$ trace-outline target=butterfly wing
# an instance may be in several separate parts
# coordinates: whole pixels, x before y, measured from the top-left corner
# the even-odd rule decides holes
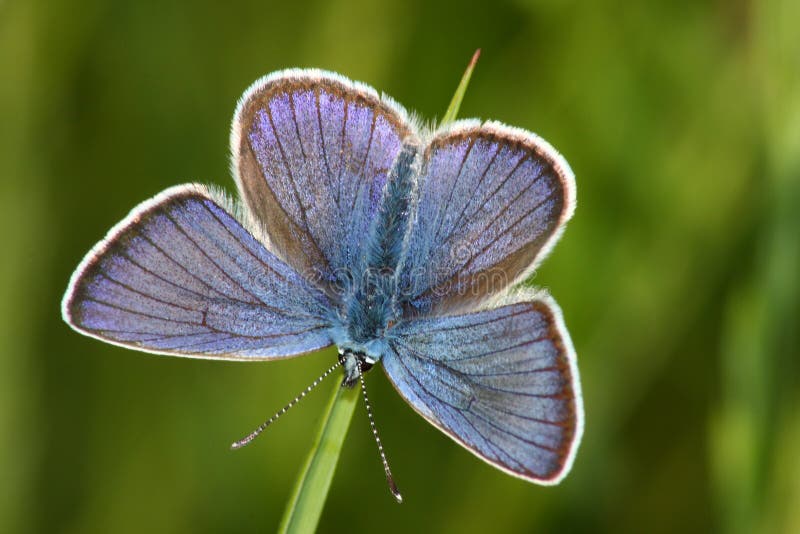
[[[463,313],[475,309],[482,302],[524,278],[553,246],[574,209],[575,188],[573,174],[565,160],[546,142],[532,133],[491,122],[461,121],[433,137],[425,150],[416,216],[410,233],[401,281],[406,316]]]
[[[271,253],[214,200],[202,186],[186,185],[172,188],[136,208],[89,253],[75,272],[62,302],[62,314],[67,323],[81,333],[115,344],[156,353],[207,358],[262,360],[301,354],[330,345],[325,314],[329,306],[326,297]]]
[[[574,351],[557,306],[550,298],[540,298],[465,315],[419,319],[400,323],[394,328],[389,341],[390,350],[382,359],[385,372],[402,397],[423,417],[483,460],[513,475],[541,484],[556,484],[567,474],[574,458],[583,430],[583,412],[579,380]]]
[[[330,287],[341,283],[360,257],[370,223],[374,219],[389,172],[401,149],[403,140],[414,135],[402,108],[365,85],[355,83],[335,74],[314,70],[287,70],[270,75],[256,82],[241,98],[234,120],[231,138],[234,172],[240,193],[250,211],[268,235],[271,249],[300,273],[317,282],[330,293]]]

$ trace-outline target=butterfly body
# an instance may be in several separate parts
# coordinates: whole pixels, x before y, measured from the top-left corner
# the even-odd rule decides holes
[[[559,153],[535,134],[493,122],[461,121],[431,132],[419,127],[397,103],[366,86],[320,70],[286,70],[264,77],[247,90],[236,108],[231,135],[232,168],[242,204],[195,184],[174,187],[137,207],[88,253],[75,272],[62,302],[63,319],[79,332],[118,345],[166,355],[249,361],[294,357],[336,344],[345,370],[344,385],[353,386],[364,371],[379,363],[395,389],[419,414],[478,457],[512,475],[541,484],[556,484],[569,472],[583,431],[583,408],[574,349],[557,303],[545,293],[518,287],[555,244],[575,207],[575,189],[573,173]]]
[[[345,310],[343,321],[348,337],[335,342],[339,347],[348,348],[369,354],[377,360],[383,355],[373,348],[383,336],[388,325],[399,320],[399,307],[402,303],[402,296],[398,292],[399,265],[403,257],[403,246],[408,231],[416,168],[414,164],[418,149],[413,145],[404,145],[393,166],[374,221],[366,238],[364,257],[358,268],[349,273],[346,281]]]

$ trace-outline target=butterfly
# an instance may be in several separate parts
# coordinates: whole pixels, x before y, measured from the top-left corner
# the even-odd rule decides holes
[[[548,294],[519,286],[555,245],[574,210],[576,187],[570,166],[552,146],[533,133],[496,122],[459,120],[436,129],[423,129],[397,102],[367,86],[326,71],[293,69],[276,72],[257,80],[238,101],[230,135],[231,165],[241,202],[197,183],[172,187],[139,205],[87,254],[72,276],[62,302],[63,319],[78,332],[117,345],[156,354],[228,360],[259,361],[293,357],[337,345],[344,386],[353,387],[371,367],[379,365],[402,398],[425,419],[484,461],[516,477],[544,485],[558,484],[571,468],[583,431],[583,407],[575,351],[558,306]]]

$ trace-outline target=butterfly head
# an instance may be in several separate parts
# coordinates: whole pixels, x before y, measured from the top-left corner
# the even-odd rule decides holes
[[[349,349],[339,349],[339,360],[344,369],[345,375],[341,385],[348,388],[354,387],[358,382],[361,374],[368,371],[373,367],[377,360],[366,353]]]

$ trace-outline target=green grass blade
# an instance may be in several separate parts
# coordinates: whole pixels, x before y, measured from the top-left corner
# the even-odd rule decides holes
[[[303,468],[300,473],[292,495],[286,509],[279,529],[280,533],[306,533],[315,531],[331,484],[343,443],[351,420],[358,397],[359,388],[345,389],[337,382],[320,425],[317,436]]]
[[[459,110],[473,71],[480,55],[480,49],[477,49],[474,54],[464,73],[453,97],[440,123],[441,126],[455,120],[458,114]]]

